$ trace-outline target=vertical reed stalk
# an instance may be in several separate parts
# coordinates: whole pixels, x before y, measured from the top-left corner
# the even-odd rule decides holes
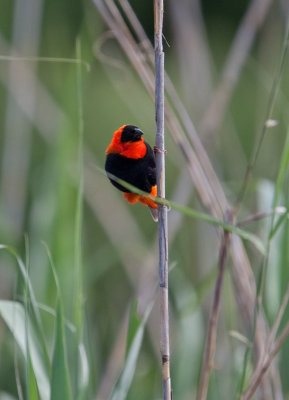
[[[155,94],[156,116],[156,155],[157,177],[158,197],[165,197],[165,159],[164,136],[164,56],[162,42],[163,18],[163,0],[154,0],[154,34],[155,56]],[[158,205],[159,215],[158,229],[159,235],[159,272],[161,325],[160,330],[160,346],[162,361],[163,399],[167,400],[171,399],[170,359],[169,336],[169,316],[168,293],[168,238],[167,215],[167,208],[162,205]]]
[[[201,371],[200,382],[197,396],[197,400],[206,400],[208,391],[210,375],[211,370],[214,366],[214,359],[216,348],[217,326],[220,308],[221,296],[223,282],[224,276],[225,264],[227,259],[228,249],[230,242],[231,238],[231,234],[229,231],[225,231],[219,254],[218,273],[217,279],[216,281],[210,317],[207,336],[205,344],[204,352],[202,369]],[[233,216],[231,212],[228,212],[225,221],[231,223],[233,222]]]

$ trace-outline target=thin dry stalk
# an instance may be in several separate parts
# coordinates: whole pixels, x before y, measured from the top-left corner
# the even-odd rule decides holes
[[[155,54],[155,94],[156,116],[156,149],[157,185],[159,197],[165,197],[165,160],[164,131],[164,55],[162,42],[163,28],[163,0],[154,0],[154,32]],[[167,207],[158,204],[159,223],[158,221],[159,243],[159,274],[161,319],[160,338],[160,346],[162,362],[163,398],[167,400],[171,399],[170,357],[169,334],[169,315],[168,292],[168,237],[167,214]]]
[[[272,346],[276,336],[278,330],[282,319],[286,308],[288,304],[289,298],[289,284],[288,284],[279,310],[275,321],[273,325],[272,329],[268,338],[268,348],[269,350]]]
[[[250,400],[254,394],[258,387],[260,385],[265,374],[268,370],[274,358],[279,351],[282,345],[289,334],[289,321],[276,341],[270,352],[268,353],[264,359],[262,366],[258,369],[258,373],[255,375],[254,373],[254,380],[250,379],[249,385],[248,386],[245,392],[241,398],[241,400]]]
[[[111,351],[104,373],[99,385],[98,393],[97,394],[95,400],[101,400],[110,398],[112,390],[116,383],[119,377],[125,355],[125,349],[127,334],[128,316],[129,314],[127,310],[119,325],[118,332],[116,339]]]
[[[250,215],[243,220],[239,221],[237,224],[239,227],[244,226],[253,222],[256,222],[273,215],[279,215],[281,216],[287,213],[287,209],[284,207],[279,206],[274,209]]]
[[[286,324],[283,330],[276,341],[274,342],[276,335],[289,300],[289,283],[288,285],[275,321],[268,337],[267,346],[262,358],[259,363],[257,367],[251,376],[246,390],[240,400],[249,400],[254,394],[256,390],[262,381],[265,374],[269,368],[275,356],[289,333],[289,323]]]
[[[232,93],[239,79],[241,72],[252,46],[258,30],[262,25],[272,3],[272,0],[252,0],[242,21],[241,22],[233,42],[228,56],[224,66],[221,79],[215,91],[211,97],[210,103],[206,111],[200,126],[200,130],[203,136],[209,136],[218,130],[222,122]]]
[[[208,388],[209,384],[210,372],[213,367],[214,363],[214,358],[216,346],[217,326],[218,319],[220,307],[221,294],[224,274],[225,265],[227,257],[229,244],[230,244],[231,235],[227,230],[224,234],[219,256],[218,270],[218,274],[216,282],[210,318],[209,322],[208,333],[205,345],[204,355],[202,368],[199,389],[198,391],[197,400],[206,400],[207,396]],[[231,220],[231,214],[229,219],[227,220]]]

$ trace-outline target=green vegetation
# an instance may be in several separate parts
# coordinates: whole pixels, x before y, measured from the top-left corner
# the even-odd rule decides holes
[[[146,140],[153,146],[155,141],[155,114],[152,96],[153,68],[147,44],[141,44],[131,14],[123,19],[134,34],[125,36],[117,11],[113,16],[114,4],[125,16],[124,1],[74,1],[63,0],[31,1],[4,0],[1,5],[0,24],[0,400],[10,399],[145,400],[162,398],[159,328],[157,227],[145,206],[128,204],[103,173],[105,150],[117,128],[126,123],[137,125],[144,131]],[[166,192],[167,200],[159,200],[169,206],[169,285],[171,340],[171,374],[174,399],[196,399],[213,292],[219,267],[219,256],[224,229],[232,234],[225,270],[213,368],[210,375],[208,400],[235,399],[254,386],[251,377],[264,345],[267,355],[278,353],[257,392],[246,398],[272,400],[278,391],[288,398],[289,340],[287,336],[289,313],[286,300],[289,277],[288,173],[289,133],[288,34],[285,5],[281,2],[258,13],[260,28],[248,27],[242,18],[247,11],[243,2],[221,2],[217,8],[207,0],[202,3],[202,11],[185,1],[165,2],[164,46],[166,70],[188,113],[184,112],[170,85],[166,81]],[[153,39],[153,2],[129,1],[152,43]],[[238,30],[239,42],[234,40]]]

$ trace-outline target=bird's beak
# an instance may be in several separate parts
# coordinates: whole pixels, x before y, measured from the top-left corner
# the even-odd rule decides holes
[[[136,139],[139,140],[143,134],[143,133],[140,129],[136,128],[134,131],[136,135]]]
[[[143,132],[138,128],[134,130],[136,131],[135,132],[139,134],[141,137],[143,134]]]

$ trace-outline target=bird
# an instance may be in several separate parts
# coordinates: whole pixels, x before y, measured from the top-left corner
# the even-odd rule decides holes
[[[148,143],[143,140],[143,132],[137,127],[133,125],[124,125],[114,132],[112,140],[106,150],[105,170],[110,181],[115,187],[124,193],[124,198],[131,204],[139,202],[144,205],[148,206],[154,221],[158,221],[158,213],[157,204],[150,197],[137,194],[132,192],[113,179],[112,175],[130,184],[154,197],[157,196],[156,173],[156,165],[154,152]]]

